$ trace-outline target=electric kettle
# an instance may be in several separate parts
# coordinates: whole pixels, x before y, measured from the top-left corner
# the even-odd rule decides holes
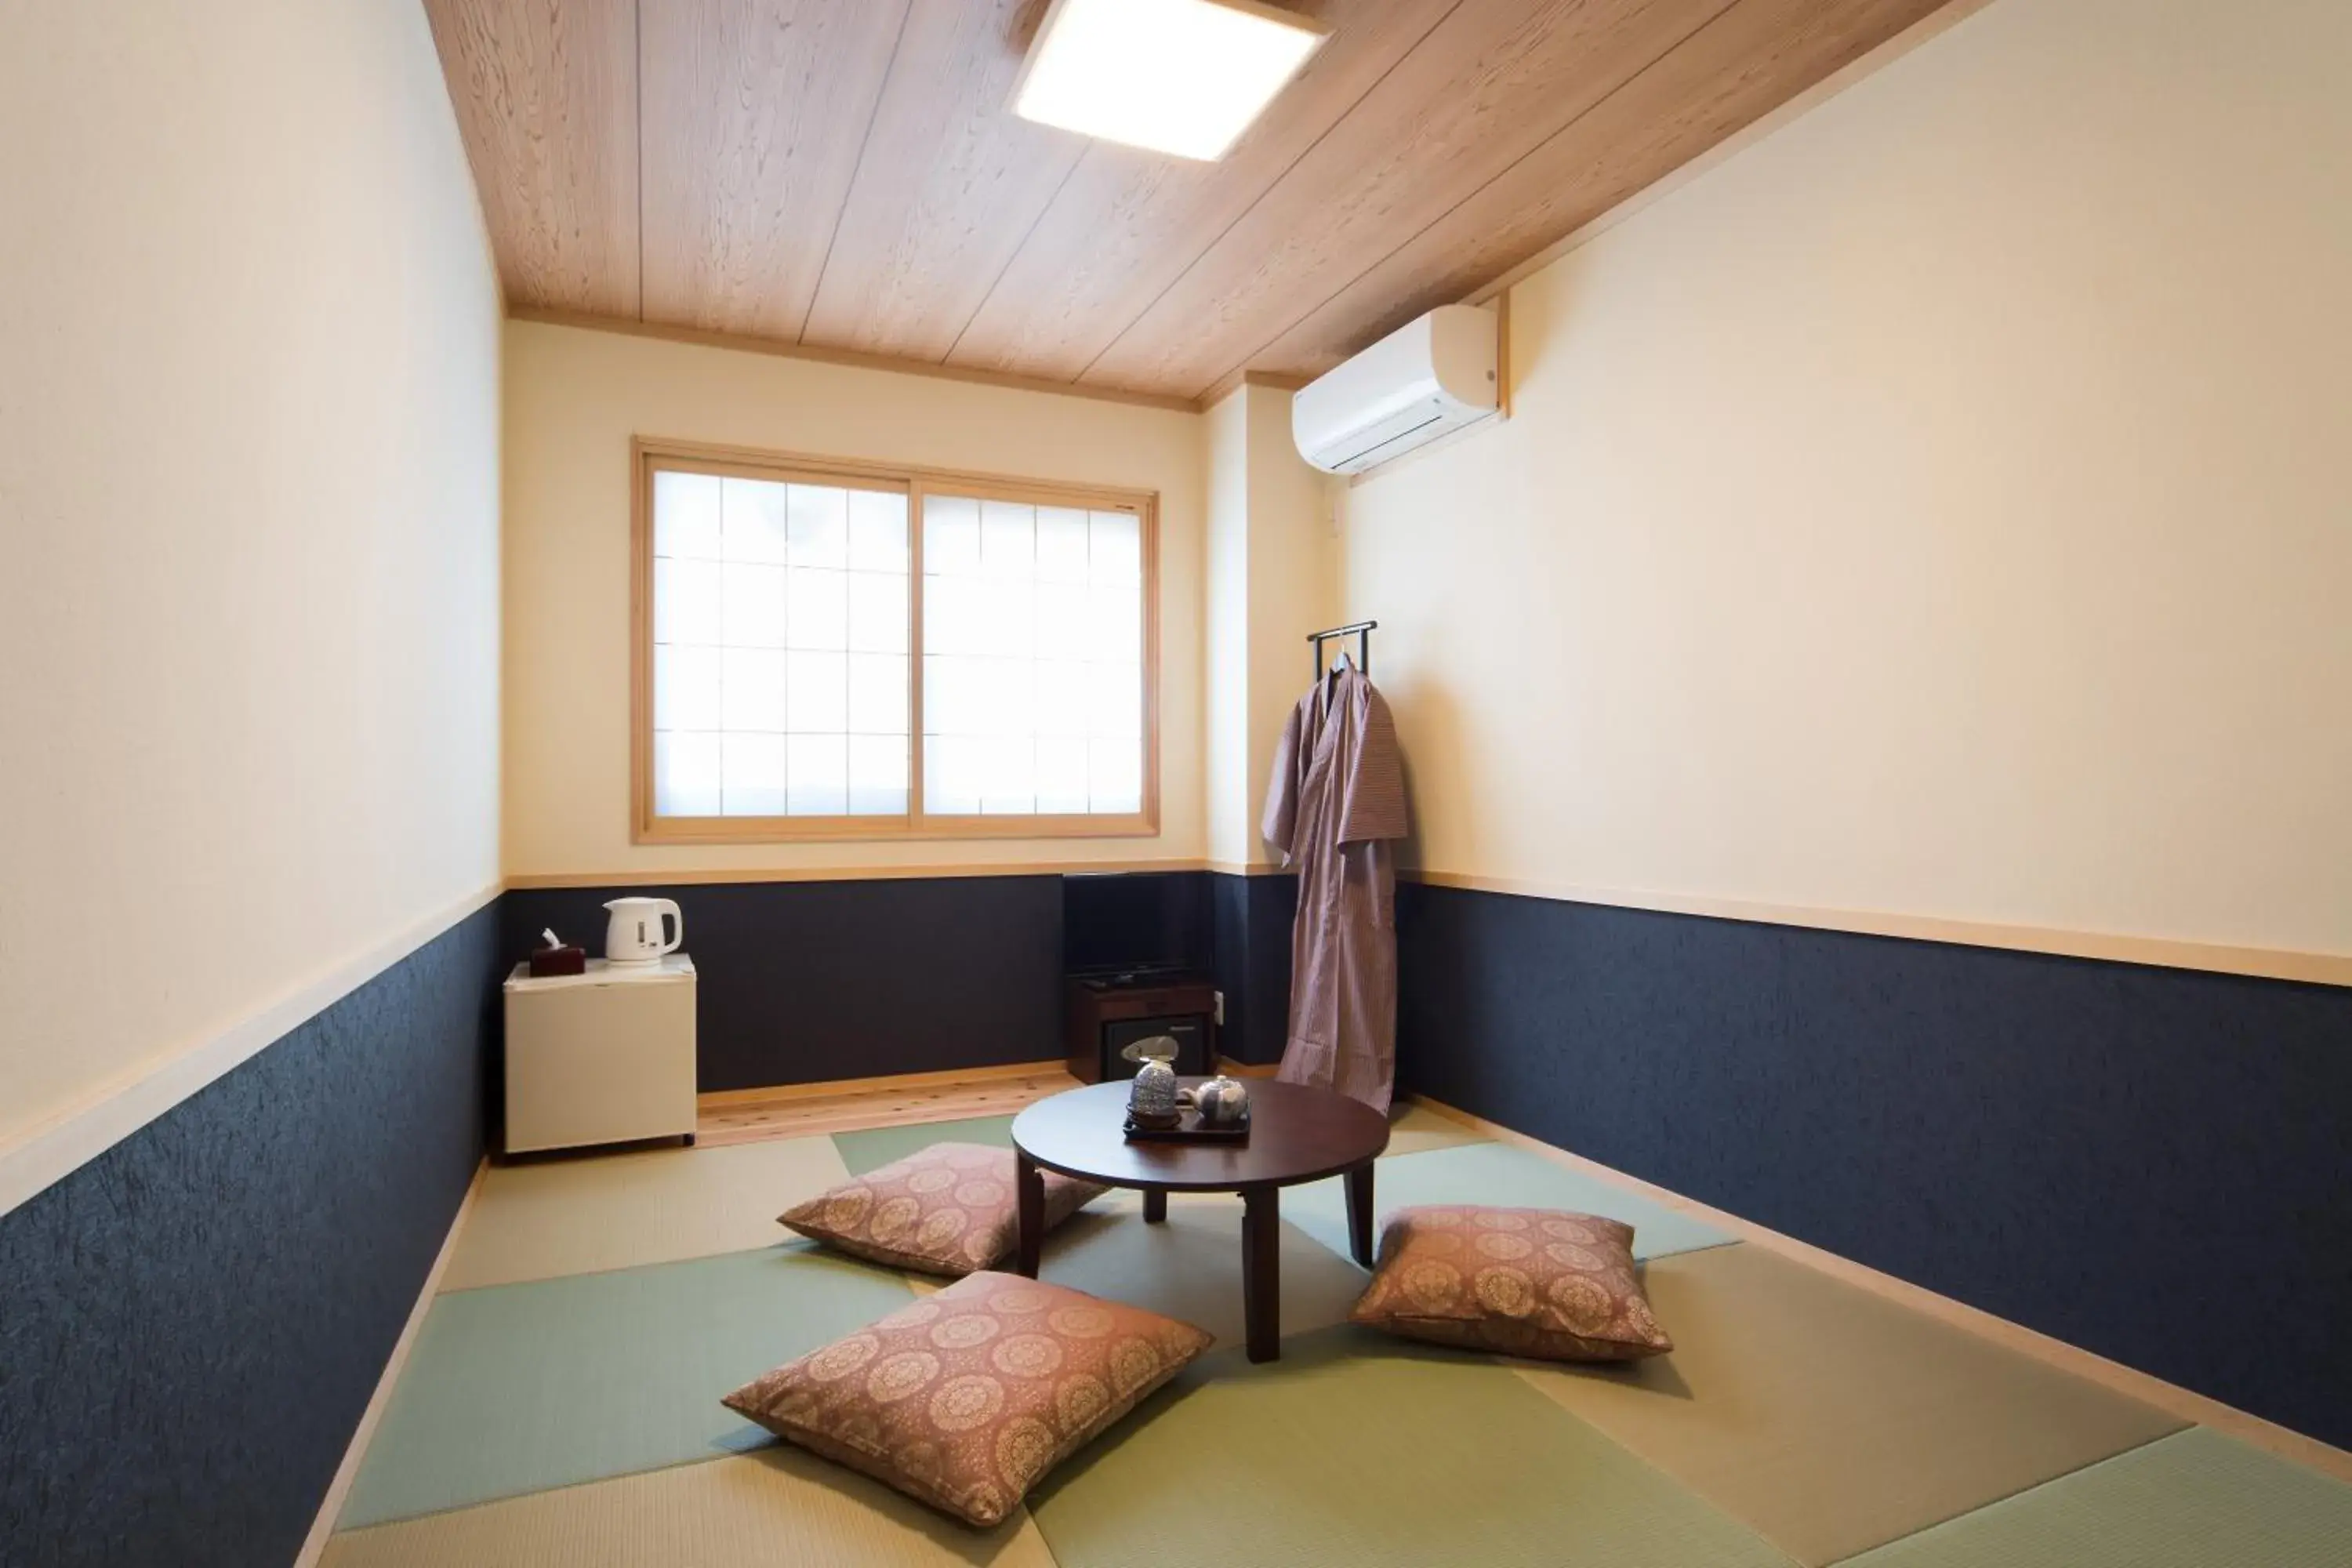
[[[664,954],[677,950],[683,942],[682,911],[673,900],[631,896],[612,900],[603,906],[610,914],[605,953],[610,965],[626,967],[657,967]],[[668,923],[668,934],[665,937],[665,918]]]

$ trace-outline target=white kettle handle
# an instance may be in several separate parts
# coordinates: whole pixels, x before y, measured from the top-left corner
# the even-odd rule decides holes
[[[669,934],[660,951],[664,955],[677,951],[683,943],[683,917],[679,905],[674,900],[665,899],[655,900],[658,906],[656,919],[669,921]]]

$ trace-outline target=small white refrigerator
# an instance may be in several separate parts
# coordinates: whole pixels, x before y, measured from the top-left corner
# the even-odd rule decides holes
[[[509,1153],[680,1136],[691,1144],[697,1127],[696,1026],[697,975],[689,957],[674,952],[656,966],[614,968],[603,960],[589,960],[585,974],[531,978],[525,964],[518,964],[504,984],[505,1048],[504,1150]]]

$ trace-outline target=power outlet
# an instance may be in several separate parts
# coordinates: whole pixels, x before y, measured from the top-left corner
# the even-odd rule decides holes
[[[1225,1000],[1222,990],[1213,992],[1213,1016],[1214,1024],[1222,1027],[1225,1021]]]

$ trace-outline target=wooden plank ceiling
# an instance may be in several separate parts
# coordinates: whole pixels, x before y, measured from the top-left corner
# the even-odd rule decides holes
[[[1290,0],[1334,29],[1325,47],[1223,162],[1208,165],[1142,153],[1017,120],[1006,104],[1045,0],[426,0],[510,303],[1113,391],[1200,400],[1250,371],[1290,378],[1316,375],[1424,309],[1465,297],[1937,8],[1935,0]]]

